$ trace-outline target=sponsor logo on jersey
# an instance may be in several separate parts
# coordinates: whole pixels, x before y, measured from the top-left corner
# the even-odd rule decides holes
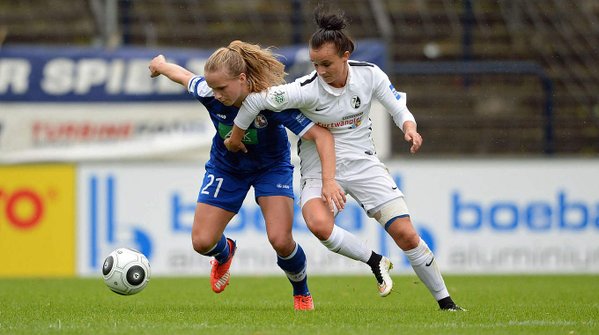
[[[329,123],[318,123],[319,126],[326,128],[339,128],[346,127],[349,129],[351,129],[359,127],[362,123],[362,117],[358,116],[355,117],[350,119],[345,119],[341,121],[337,122]]]
[[[265,128],[268,124],[268,122],[266,118],[263,114],[258,114],[255,119],[254,122],[254,126],[259,129],[261,128]]]
[[[287,101],[285,92],[280,90],[274,90],[276,91],[272,91],[269,95],[270,100],[274,102],[274,103],[278,105],[282,104]]]
[[[350,129],[352,129],[358,127],[362,124],[362,120],[363,112],[351,115],[344,117],[341,121],[337,122],[329,123],[317,123],[321,126],[327,128],[335,128],[346,127]]]
[[[242,141],[245,144],[258,144],[258,136],[257,129],[253,128],[247,129]],[[224,140],[231,136],[232,126],[219,123],[217,129],[219,136]]]
[[[226,119],[227,118],[226,115],[222,114],[216,114],[219,118]]]
[[[358,109],[360,106],[361,105],[361,101],[359,97],[357,96],[353,96],[351,100],[351,106],[353,106],[353,108]]]
[[[363,114],[363,112],[361,112],[359,113],[350,115],[343,117],[343,120],[347,120],[359,118],[361,119],[361,118]]]
[[[354,119],[354,123],[353,124],[350,128],[356,128],[360,126],[362,122],[362,118],[360,117],[358,117]]]

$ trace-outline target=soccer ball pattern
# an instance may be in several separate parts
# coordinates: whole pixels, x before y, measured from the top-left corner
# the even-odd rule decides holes
[[[110,253],[106,258],[103,264],[102,271],[105,284],[114,292],[123,295],[133,295],[143,290],[148,284],[150,277],[150,266],[146,256],[136,250],[128,248],[118,248]]]

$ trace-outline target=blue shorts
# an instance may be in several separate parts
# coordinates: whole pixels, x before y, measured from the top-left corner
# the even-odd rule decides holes
[[[251,186],[254,186],[255,199],[262,196],[286,196],[293,199],[293,165],[278,165],[261,171],[257,173],[245,174],[237,174],[229,172],[207,164],[206,171],[198,197],[197,202],[211,205],[236,213],[238,212]]]

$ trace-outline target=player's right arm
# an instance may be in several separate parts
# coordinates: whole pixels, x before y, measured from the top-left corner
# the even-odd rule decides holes
[[[336,158],[334,144],[334,138],[328,129],[322,127],[314,124],[309,130],[302,135],[302,139],[314,141],[318,155],[320,157],[322,173],[322,191],[321,198],[327,205],[332,213],[335,207],[340,211],[344,208],[346,201],[346,197],[344,191],[337,183],[335,179],[336,165]]]
[[[292,82],[284,85],[273,86],[262,92],[250,93],[243,102],[235,119],[234,124],[245,131],[262,110],[269,110],[277,112],[287,109],[295,108],[296,109],[301,109],[307,106],[306,96],[302,90],[300,84],[296,82]]]
[[[162,75],[166,76],[172,81],[184,86],[184,87],[188,87],[189,82],[195,75],[195,74],[184,68],[176,64],[167,62],[163,55],[158,55],[152,59],[149,65],[150,72],[152,78]]]
[[[270,87],[264,92],[258,92],[249,94],[243,102],[235,119],[231,135],[225,142],[225,144],[228,150],[234,152],[240,151],[247,152],[241,141],[247,129],[262,110],[269,110],[277,112],[287,109],[294,108],[298,109],[307,108],[310,104],[310,100],[308,96],[302,93],[301,86],[298,82],[293,82],[287,84]],[[316,101],[318,99],[311,99]]]

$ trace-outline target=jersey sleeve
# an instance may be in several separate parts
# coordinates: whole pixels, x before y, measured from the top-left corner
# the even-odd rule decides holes
[[[375,66],[374,77],[374,90],[377,98],[391,115],[397,127],[403,130],[403,125],[407,120],[416,123],[414,116],[407,107],[407,97],[406,93],[396,91],[396,90],[385,73],[379,68]]]
[[[204,97],[214,96],[213,95],[212,89],[208,86],[203,76],[196,75],[189,81],[187,89],[190,94],[191,94],[197,99]]]
[[[276,112],[291,108],[302,108],[305,104],[304,97],[299,83],[295,82],[271,87],[264,92],[251,93],[245,99],[234,121],[235,125],[246,130],[261,110],[270,110]]]
[[[272,117],[295,134],[301,138],[310,128],[314,126],[314,123],[300,111],[295,109],[284,110],[284,111],[280,113],[272,113]]]

